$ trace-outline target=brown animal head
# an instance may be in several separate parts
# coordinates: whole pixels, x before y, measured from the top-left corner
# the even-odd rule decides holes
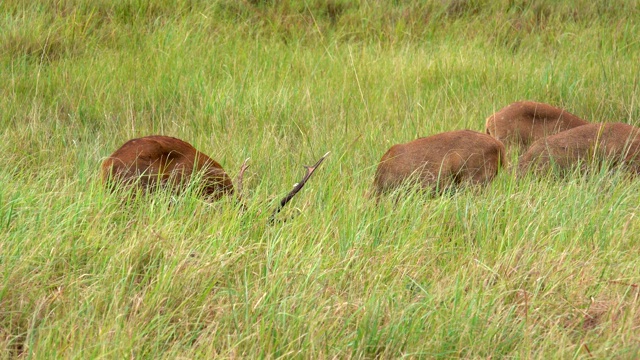
[[[174,192],[179,192],[188,186],[194,175],[201,175],[201,193],[208,201],[214,201],[226,196],[234,194],[234,188],[230,178],[223,169],[221,165],[188,143],[176,138],[156,135],[129,140],[104,161],[101,168],[103,181],[112,189],[119,185],[130,186],[136,186],[146,192],[150,192],[160,187],[170,187]],[[273,212],[272,219],[296,193],[300,191],[306,182],[329,153],[326,153],[314,166],[308,167],[304,177],[280,203],[279,207]],[[242,165],[237,179],[238,187],[236,194],[239,200],[242,190],[242,183],[243,175],[248,166],[247,159]]]
[[[529,171],[540,173],[548,170],[553,166],[560,170],[567,170],[579,164],[585,169],[589,164],[594,162],[599,163],[605,161],[613,165],[623,165],[629,168],[633,173],[638,173],[640,169],[640,129],[624,123],[595,123],[574,128],[536,141],[531,146],[520,158],[518,171],[519,175],[523,175]]]
[[[463,183],[480,184],[490,182],[495,176],[500,166],[505,165],[505,149],[503,144],[488,135],[470,130],[461,130],[442,133],[422,138],[403,144],[394,145],[383,156],[379,164],[375,175],[374,186],[378,195],[394,190],[409,181],[416,181],[422,189],[430,190],[442,189]]]
[[[511,104],[503,108],[494,114],[488,117],[486,121],[486,133],[508,145],[517,145],[520,149],[524,149],[530,144],[535,141],[546,136],[552,135],[569,129],[588,124],[588,122],[564,110],[547,104],[529,101],[520,101]]]

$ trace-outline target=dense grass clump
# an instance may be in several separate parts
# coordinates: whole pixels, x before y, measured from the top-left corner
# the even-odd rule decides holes
[[[616,121],[639,125],[640,3],[636,0],[513,1],[445,0],[379,2],[348,0],[236,1],[43,0],[30,2],[10,0],[0,3],[0,312],[0,353],[3,358],[249,358],[264,357],[347,358],[398,357],[637,358],[640,352],[639,181],[620,172],[594,171],[585,176],[516,178],[511,167],[502,171],[491,185],[430,198],[416,194],[375,202],[370,193],[377,161],[391,145],[440,132],[466,128],[481,131],[489,114],[516,100],[529,99],[553,104],[591,121]],[[245,212],[232,199],[209,204],[187,192],[178,196],[162,192],[129,200],[105,190],[99,179],[100,162],[129,138],[153,134],[180,137],[222,164],[232,178],[245,158],[252,157],[245,181]],[[312,163],[329,149],[333,153],[280,217],[290,220],[269,226],[266,220],[275,203],[302,176],[302,164]]]

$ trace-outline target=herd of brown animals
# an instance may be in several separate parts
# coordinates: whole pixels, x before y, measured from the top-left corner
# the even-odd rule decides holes
[[[465,183],[476,184],[487,184],[497,175],[499,168],[506,165],[506,148],[520,152],[517,172],[520,177],[529,172],[540,174],[554,168],[564,171],[579,165],[583,168],[597,161],[604,161],[611,165],[621,165],[633,173],[640,173],[640,128],[621,123],[590,123],[564,110],[547,104],[530,101],[519,101],[505,107],[488,117],[486,121],[486,134],[468,130],[447,132],[392,146],[383,157],[378,166],[374,181],[375,189],[378,194],[389,192],[411,179],[423,189],[431,191]]]
[[[518,162],[518,175],[532,171],[536,173],[547,171],[553,166],[563,169],[604,159],[614,165],[623,165],[633,173],[640,173],[640,128],[621,123],[590,123],[562,109],[543,103],[520,100],[505,107],[486,119],[486,134],[469,130],[451,131],[417,139],[407,143],[394,145],[385,153],[378,165],[374,181],[374,192],[379,195],[395,190],[411,180],[427,192],[464,184],[485,184],[491,181],[507,163],[506,147],[522,153]],[[246,160],[241,166],[235,191],[231,180],[220,164],[180,139],[164,136],[149,136],[129,140],[102,163],[102,178],[109,186],[132,185],[148,192],[160,186],[168,186],[176,191],[184,189],[196,173],[200,178],[202,195],[211,201],[235,194],[239,199],[242,189],[242,177],[247,167]],[[281,200],[272,217],[298,192],[326,157],[328,152],[314,166],[309,166],[302,180]]]

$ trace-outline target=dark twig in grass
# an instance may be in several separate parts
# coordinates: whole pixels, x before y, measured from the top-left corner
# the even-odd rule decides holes
[[[612,284],[627,286],[636,289],[640,288],[638,284],[632,284],[620,281],[614,280],[612,280],[608,282]]]
[[[269,219],[269,224],[271,224],[275,221],[275,217],[290,200],[302,189],[308,180],[325,159],[331,152],[328,152],[318,160],[314,165],[310,166],[305,166],[306,170],[306,174],[304,176],[301,181],[294,185],[293,189],[281,200],[279,205],[274,211],[271,215]]]
[[[246,158],[242,164],[237,177],[237,193],[239,197],[241,197],[243,189],[243,177],[245,172],[250,165],[248,164],[247,163],[250,158]]]

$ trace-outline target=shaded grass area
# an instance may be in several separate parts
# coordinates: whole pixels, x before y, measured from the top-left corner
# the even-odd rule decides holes
[[[585,177],[517,179],[506,170],[489,186],[430,199],[411,193],[397,202],[386,199],[377,204],[369,194],[377,161],[392,144],[444,131],[466,128],[483,131],[485,117],[514,100],[528,99],[552,103],[588,120],[638,123],[638,2],[452,1],[378,3],[359,1],[227,1],[89,2],[79,1],[3,2],[0,26],[0,82],[0,238],[0,343],[5,357],[351,357],[638,357],[638,185],[635,179],[597,171]],[[233,200],[207,204],[187,193],[178,197],[163,193],[128,201],[103,189],[97,176],[100,161],[128,139],[156,133],[178,136],[218,160],[233,177],[245,157],[252,158],[246,181],[247,211],[241,214]],[[329,149],[332,155],[282,216],[287,222],[268,227],[267,218],[276,201],[301,177],[303,164],[312,163]]]

